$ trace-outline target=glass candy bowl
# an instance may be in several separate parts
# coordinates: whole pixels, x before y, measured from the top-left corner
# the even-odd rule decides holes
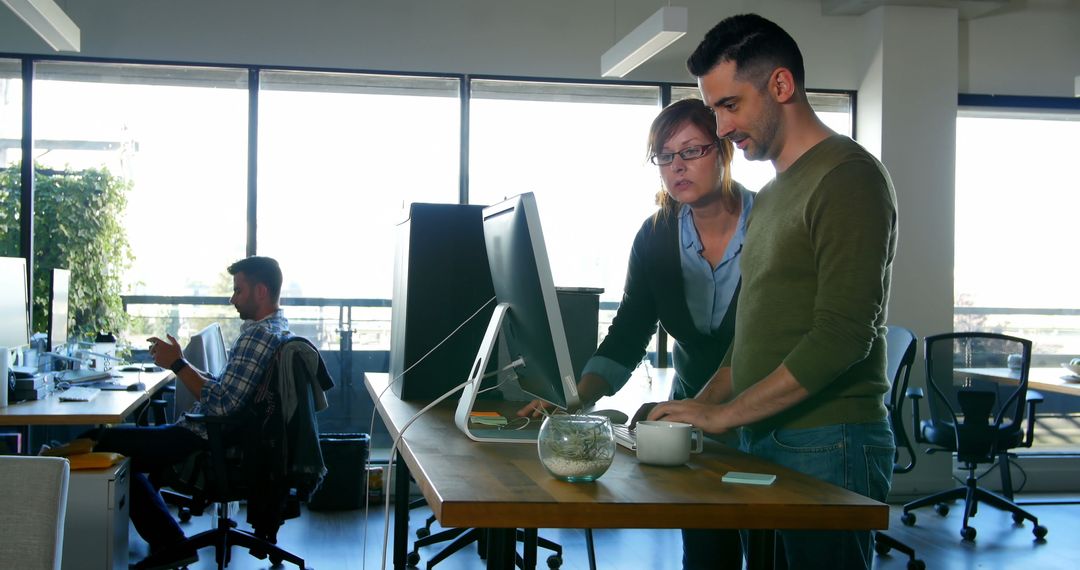
[[[541,427],[538,439],[538,451],[540,460],[549,473],[556,478],[568,482],[587,482],[594,481],[607,471],[613,461],[615,450],[615,441],[610,421],[607,417],[586,415],[561,414],[547,417]]]

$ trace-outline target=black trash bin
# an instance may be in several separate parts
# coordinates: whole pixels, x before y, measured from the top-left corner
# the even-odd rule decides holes
[[[320,487],[307,503],[310,510],[348,510],[361,508],[367,498],[365,494],[366,463],[368,458],[370,438],[367,433],[320,433],[320,444],[324,461],[328,471]]]

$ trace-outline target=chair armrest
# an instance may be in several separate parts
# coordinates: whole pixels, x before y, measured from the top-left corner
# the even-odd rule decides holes
[[[1025,448],[1029,448],[1033,445],[1034,437],[1034,433],[1036,406],[1044,401],[1044,396],[1040,393],[1030,389],[1026,394],[1027,412],[1026,410],[1027,423],[1024,438],[1020,445]]]
[[[223,425],[239,425],[242,423],[240,420],[226,416],[221,416],[211,415],[186,413],[185,417],[189,420],[197,423]]]
[[[912,402],[912,435],[917,443],[928,443],[922,433],[920,417],[920,400],[925,397],[924,389],[917,387],[912,387],[907,390],[906,395]]]

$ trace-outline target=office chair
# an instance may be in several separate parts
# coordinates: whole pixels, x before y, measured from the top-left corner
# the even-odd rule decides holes
[[[430,570],[438,563],[472,543],[477,543],[481,558],[486,559],[486,538],[484,529],[455,528],[445,529],[434,534],[430,534],[430,527],[434,522],[434,517],[429,517],[423,528],[417,530],[418,539],[414,542],[412,551],[408,553],[407,562],[410,567],[416,567],[420,561],[419,548],[442,542],[453,541],[439,552],[427,562],[426,568]],[[517,529],[515,533],[516,541],[523,543],[524,556],[515,553],[515,566],[524,570],[533,570],[536,566],[536,548],[540,547],[553,551],[546,561],[549,568],[556,569],[562,565],[562,548],[559,544],[538,536],[535,529]]]
[[[5,568],[28,568],[60,570],[61,566],[69,477],[69,464],[65,458],[29,456],[0,456],[0,520],[0,564]]]
[[[917,338],[908,328],[890,325],[886,334],[887,356],[887,376],[892,382],[886,406],[896,448],[893,470],[894,475],[909,472],[914,468],[916,461],[915,451],[903,425],[903,407],[910,373],[917,351]],[[913,548],[881,531],[874,531],[875,549],[879,555],[885,555],[894,549],[910,557],[907,566],[908,570],[925,570],[925,562],[917,559]],[[906,453],[907,459],[906,463],[901,461],[902,451]]]
[[[1008,451],[1015,448],[1032,446],[1036,404],[1043,399],[1027,392],[1032,345],[1030,340],[993,333],[961,332],[926,337],[924,346],[930,420],[920,421],[919,402],[925,395],[919,387],[909,390],[908,395],[913,401],[913,428],[917,442],[931,445],[927,453],[944,452],[956,453],[956,459],[968,475],[965,485],[904,504],[901,521],[909,527],[915,523],[914,509],[933,504],[940,515],[945,516],[949,510],[945,502],[961,499],[965,501],[961,537],[967,541],[974,541],[977,529],[969,525],[969,519],[975,516],[979,502],[1010,512],[1015,523],[1032,520],[1035,539],[1042,540],[1047,533],[1046,527],[1039,525],[1036,517],[1007,498],[979,487],[975,471],[978,465],[998,462],[1005,493],[1012,495]],[[1021,354],[1017,385],[1005,385],[979,376],[978,368],[1006,368],[1010,355]]]
[[[305,569],[303,559],[276,546],[277,532],[284,520],[300,516],[299,503],[308,499],[326,472],[322,459],[315,413],[327,407],[324,391],[333,385],[321,356],[311,343],[301,337],[292,337],[278,348],[248,407],[230,416],[220,417],[187,414],[189,419],[202,423],[207,427],[209,450],[191,457],[170,486],[190,492],[189,500],[201,510],[212,504],[218,504],[217,526],[147,558],[147,566],[153,566],[183,559],[186,553],[213,545],[219,570],[228,565],[233,544],[246,548],[257,558],[268,558],[275,567],[285,560]],[[253,527],[251,532],[237,529],[237,523],[229,518],[228,502],[247,500],[247,521]]]

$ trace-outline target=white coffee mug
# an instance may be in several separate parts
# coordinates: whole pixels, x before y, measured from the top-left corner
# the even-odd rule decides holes
[[[703,434],[702,430],[685,423],[664,421],[639,421],[636,425],[636,451],[638,460],[643,463],[656,465],[675,466],[685,464],[689,459],[691,453],[700,453],[703,449]]]

